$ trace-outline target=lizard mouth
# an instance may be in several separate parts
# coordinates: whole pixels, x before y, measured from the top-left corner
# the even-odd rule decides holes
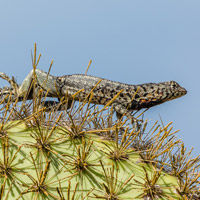
[[[176,99],[183,96],[187,94],[187,90],[184,88],[180,86],[179,87],[175,89],[175,90],[171,92],[172,96],[171,94],[169,98],[167,96],[166,98],[162,100],[162,103],[166,101],[170,101],[171,100]]]
[[[180,90],[181,96],[186,95],[187,94],[187,90],[185,88],[181,87]]]
[[[176,99],[183,96],[187,94],[187,90],[184,88],[183,87],[179,87],[177,91],[173,93],[175,94],[172,95],[172,99]]]

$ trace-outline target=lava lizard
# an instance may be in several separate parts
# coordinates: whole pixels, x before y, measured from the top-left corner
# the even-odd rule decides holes
[[[37,69],[31,71],[26,77],[20,86],[18,86],[14,79],[9,79],[4,73],[0,73],[0,77],[4,79],[10,80],[11,87],[5,87],[0,90],[0,95],[3,96],[7,94],[12,90],[13,96],[18,99],[22,101],[25,94],[27,99],[33,99],[33,94],[32,85],[34,74],[37,80],[36,83],[37,87],[42,89],[47,92],[47,96],[50,97],[58,98],[58,101],[62,97],[68,96],[68,103],[67,108],[69,108],[73,98],[72,98],[75,93],[78,93],[74,96],[74,100],[85,101],[90,95],[92,89],[92,98],[90,98],[90,103],[96,104],[105,105],[109,102],[115,97],[114,101],[111,104],[119,117],[125,114],[129,116],[132,111],[151,107],[165,102],[171,100],[181,97],[187,93],[186,89],[180,86],[177,82],[173,81],[164,82],[158,83],[147,83],[143,84],[135,85],[126,84],[105,79],[81,74],[77,74],[61,76],[53,76],[41,70]],[[48,101],[51,103],[53,101]]]

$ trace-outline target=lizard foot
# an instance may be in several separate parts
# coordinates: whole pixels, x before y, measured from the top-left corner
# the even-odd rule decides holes
[[[120,104],[115,103],[114,102],[113,107],[116,112],[117,117],[120,121],[123,117],[123,116],[127,116],[131,121],[132,125],[134,123],[142,122],[142,120],[135,118],[127,108]]]

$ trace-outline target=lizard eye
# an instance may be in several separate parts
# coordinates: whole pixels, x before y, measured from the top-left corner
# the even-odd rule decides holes
[[[179,84],[174,81],[170,81],[170,82],[171,89],[175,89],[180,86],[179,85]]]

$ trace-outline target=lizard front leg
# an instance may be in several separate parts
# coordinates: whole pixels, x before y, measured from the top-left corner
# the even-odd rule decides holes
[[[133,123],[138,121],[138,119],[134,118],[131,113],[126,107],[121,104],[115,103],[112,104],[114,109],[116,112],[117,117],[119,120],[122,119],[122,118],[125,114],[129,119],[131,119],[132,124]]]
[[[115,103],[112,104],[114,109],[116,112],[117,118],[120,119],[125,115],[126,115],[130,118],[132,118],[132,116],[130,112],[128,111],[126,107],[121,104]]]

